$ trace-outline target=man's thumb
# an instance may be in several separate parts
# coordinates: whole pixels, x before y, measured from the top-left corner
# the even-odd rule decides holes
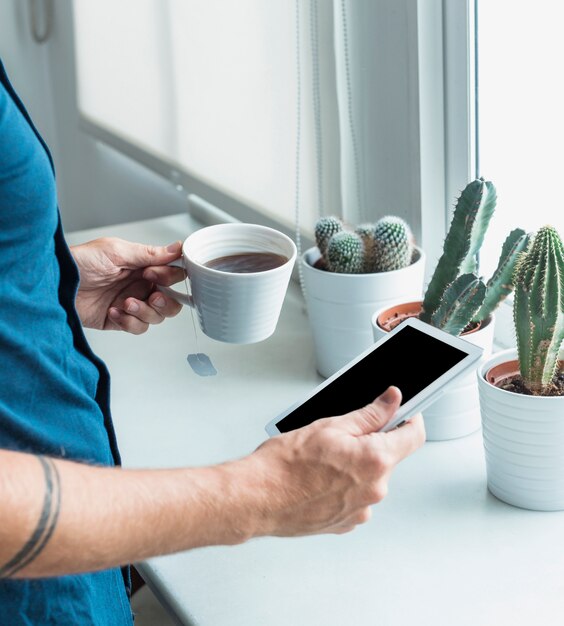
[[[400,405],[402,397],[401,391],[396,386],[390,386],[379,396],[374,401],[362,408],[354,411],[341,417],[343,424],[347,423],[347,428],[351,434],[358,436],[369,434],[379,431],[393,417]]]

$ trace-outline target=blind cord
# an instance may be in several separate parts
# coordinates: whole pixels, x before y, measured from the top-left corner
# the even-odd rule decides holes
[[[302,117],[301,113],[302,103],[301,55],[301,31],[300,8],[300,0],[295,0],[295,12],[296,20],[295,27],[296,49],[296,139],[295,166],[295,240],[297,251],[298,276],[302,293],[305,299],[305,289],[301,259],[302,250],[301,239],[300,201],[301,189],[301,135]]]
[[[317,0],[310,0],[310,43],[312,59],[312,89],[314,124],[316,174],[317,184],[317,214],[319,218],[325,213],[323,170],[323,147],[322,140],[319,53],[318,18],[318,7]],[[301,34],[300,1],[295,0],[296,28],[295,32],[296,42],[296,123],[295,188],[295,216],[296,244],[298,256],[298,273],[301,290],[305,299],[306,293],[301,258],[302,254],[301,245],[301,218],[300,214],[301,204],[301,154],[302,132],[302,91]]]
[[[358,217],[359,221],[365,221],[366,219],[364,203],[361,201],[362,195],[361,174],[359,165],[360,161],[359,158],[358,143],[354,121],[353,108],[352,83],[350,67],[349,48],[349,42],[346,5],[347,0],[341,0],[341,6],[343,41],[344,63],[347,97],[347,109],[349,129],[351,140],[353,155],[353,163],[354,167]]]
[[[318,17],[318,5],[317,0],[310,0],[310,40],[312,59],[312,88],[314,120],[315,146],[317,183],[318,217],[325,215],[324,189],[323,180],[323,159],[322,138],[321,115],[320,75],[319,52]]]

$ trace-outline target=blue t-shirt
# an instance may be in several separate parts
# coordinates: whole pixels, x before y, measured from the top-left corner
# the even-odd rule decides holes
[[[86,340],[74,304],[79,277],[78,271],[64,239],[58,209],[53,165],[48,151],[11,86],[0,61],[0,448],[28,452],[107,466],[120,463],[109,407],[109,376],[104,364],[92,352]],[[0,625],[64,626],[68,625],[131,626],[132,619],[126,587],[128,573],[117,568],[101,572],[33,580],[0,579]]]

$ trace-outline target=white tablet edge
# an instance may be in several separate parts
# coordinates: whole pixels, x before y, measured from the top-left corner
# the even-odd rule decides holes
[[[466,353],[465,357],[458,363],[436,379],[423,390],[400,407],[396,413],[393,420],[382,428],[381,433],[392,429],[398,424],[424,409],[438,399],[443,391],[443,387],[453,379],[464,373],[477,363],[483,352],[482,348],[458,336],[452,335],[416,318],[407,318],[384,337],[377,341],[331,376],[314,388],[311,392],[268,423],[264,428],[269,436],[275,436],[281,434],[276,425],[281,420],[308,400],[374,350],[406,326],[411,326],[456,348]]]

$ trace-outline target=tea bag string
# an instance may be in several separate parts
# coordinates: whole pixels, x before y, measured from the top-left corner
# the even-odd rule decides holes
[[[194,307],[190,306],[190,311],[194,334],[195,342],[196,352],[198,352],[198,335],[197,330],[194,313]],[[186,269],[186,265],[184,261],[184,254],[182,254],[182,262],[184,267],[185,275],[184,280],[186,292],[187,294],[191,294],[191,290],[189,289],[188,282],[188,277]]]
[[[195,344],[195,353],[188,353],[187,360],[193,371],[200,376],[213,376],[217,374],[217,370],[212,363],[210,357],[206,354],[199,351],[199,343],[197,327],[195,319],[194,306],[189,306],[194,334]],[[186,266],[184,262],[184,255],[182,255],[184,269],[185,273],[184,281],[187,294],[191,294],[188,284],[188,276],[186,270]]]
[[[201,376],[212,376],[217,374],[217,371],[213,365],[208,355],[198,351],[198,334],[195,321],[193,307],[189,305],[194,334],[196,349],[196,353],[189,353],[187,357],[187,361],[195,373]],[[171,170],[171,181],[177,191],[183,194],[186,192],[182,183],[180,173],[175,170]],[[188,276],[183,252],[181,253],[182,265],[185,272],[184,282],[187,296],[191,292],[188,287]],[[188,205],[188,214],[190,214],[190,194],[188,193],[185,198]]]

